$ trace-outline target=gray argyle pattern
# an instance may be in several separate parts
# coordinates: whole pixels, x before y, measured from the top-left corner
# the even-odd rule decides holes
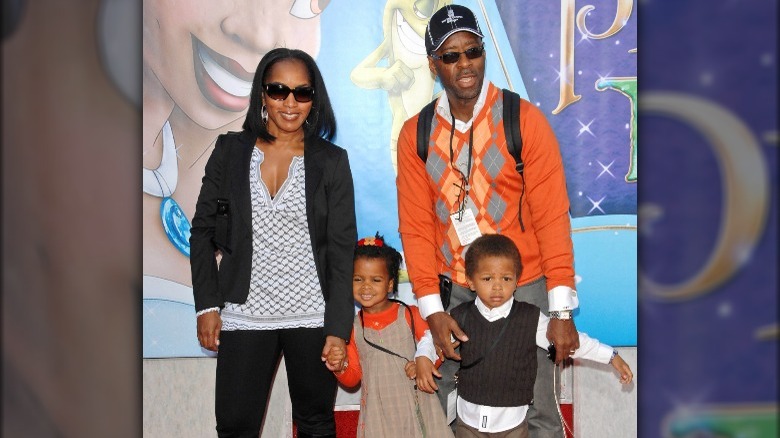
[[[505,153],[506,146],[504,142],[499,143],[499,133],[503,126],[503,99],[501,94],[491,107],[488,120],[480,122],[489,125],[488,134],[484,134],[485,130],[481,130],[481,137],[474,137],[473,159],[471,169],[467,169],[468,155],[468,142],[455,141],[453,145],[457,158],[453,164],[459,167],[463,174],[470,174],[469,183],[475,187],[490,187],[482,198],[475,198],[475,190],[470,190],[467,207],[472,210],[477,221],[486,220],[497,227],[507,212],[508,202],[518,202],[507,199],[507,192],[501,188],[507,178],[501,171],[508,165]],[[426,171],[434,184],[439,188],[440,193],[435,202],[435,213],[442,226],[447,227],[451,226],[450,215],[456,211],[459,191],[451,182],[453,181],[448,147],[443,144],[437,148],[436,137],[449,136],[453,127],[440,126],[438,117],[433,117],[431,128],[432,135],[429,141],[429,152],[426,163]],[[455,260],[457,248],[452,248],[446,238],[438,248],[447,264],[452,265]]]

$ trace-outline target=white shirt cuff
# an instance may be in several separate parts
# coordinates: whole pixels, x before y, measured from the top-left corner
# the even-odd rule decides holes
[[[423,336],[418,343],[417,348],[415,355],[415,359],[422,356],[429,358],[431,362],[435,364],[438,357],[436,354],[435,347],[430,330],[426,330]]]
[[[570,288],[566,286],[556,286],[548,292],[549,311],[556,311],[573,310],[577,308],[579,304],[576,290]]]
[[[578,335],[580,346],[571,357],[575,359],[584,359],[593,361],[604,364],[608,363],[612,356],[613,347],[602,343],[583,332],[579,332]],[[536,335],[536,342],[537,346],[543,349],[547,349],[550,343],[546,336],[547,329],[550,319],[540,312]]]
[[[440,294],[432,294],[421,297],[417,300],[417,304],[422,318],[427,320],[428,316],[434,313],[443,312],[444,310],[441,300]]]
[[[597,339],[589,337],[586,333],[579,332],[580,347],[576,351],[571,357],[577,359],[582,358],[607,365],[611,359],[614,348],[606,344],[601,343]]]
[[[196,317],[200,316],[206,313],[213,312],[219,312],[221,308],[217,307],[213,307],[211,308],[207,308],[200,311],[196,313]]]

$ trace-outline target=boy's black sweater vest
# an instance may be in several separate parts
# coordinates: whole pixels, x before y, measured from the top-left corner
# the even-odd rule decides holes
[[[458,374],[458,395],[468,402],[495,407],[512,407],[532,404],[533,398],[533,390],[537,368],[537,346],[535,340],[540,310],[535,305],[515,300],[507,320],[502,318],[493,322],[487,321],[480,313],[473,301],[461,304],[452,310],[451,314],[470,339],[460,346],[461,365],[468,365],[484,356],[490,348],[506,323],[507,327],[495,348],[476,365],[467,369],[461,369]]]

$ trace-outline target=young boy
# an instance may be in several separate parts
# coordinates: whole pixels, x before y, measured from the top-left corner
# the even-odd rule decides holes
[[[525,416],[532,400],[537,366],[536,349],[550,346],[546,334],[549,318],[543,315],[537,306],[512,299],[521,269],[520,255],[513,241],[505,236],[492,234],[480,237],[471,244],[465,258],[465,270],[469,286],[477,295],[477,300],[464,303],[451,310],[451,315],[469,337],[469,341],[461,344],[461,367],[458,375],[457,420],[456,437],[488,437],[500,432],[502,437],[528,437],[528,428]],[[613,348],[580,332],[579,337],[580,347],[570,356],[610,364],[620,373],[620,383],[629,384],[634,376],[629,367]],[[437,389],[432,375],[439,375],[427,357],[417,357],[417,387],[428,392]]]

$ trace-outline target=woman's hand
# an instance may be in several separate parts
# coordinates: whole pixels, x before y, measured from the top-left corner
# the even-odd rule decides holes
[[[197,335],[200,345],[204,348],[214,352],[218,351],[219,341],[219,336],[221,329],[221,319],[219,311],[209,311],[197,317]]]
[[[340,360],[334,358],[334,361],[330,361],[329,357],[333,348],[340,349],[342,352],[346,350],[346,341],[336,336],[326,336],[325,344],[321,355],[321,359],[329,370],[335,372],[342,371],[342,368],[345,355],[342,355]]]
[[[346,353],[344,349],[337,346],[331,347],[326,359],[326,367],[330,370],[334,372],[339,373],[343,372],[346,367],[346,363],[345,359],[346,357]]]

